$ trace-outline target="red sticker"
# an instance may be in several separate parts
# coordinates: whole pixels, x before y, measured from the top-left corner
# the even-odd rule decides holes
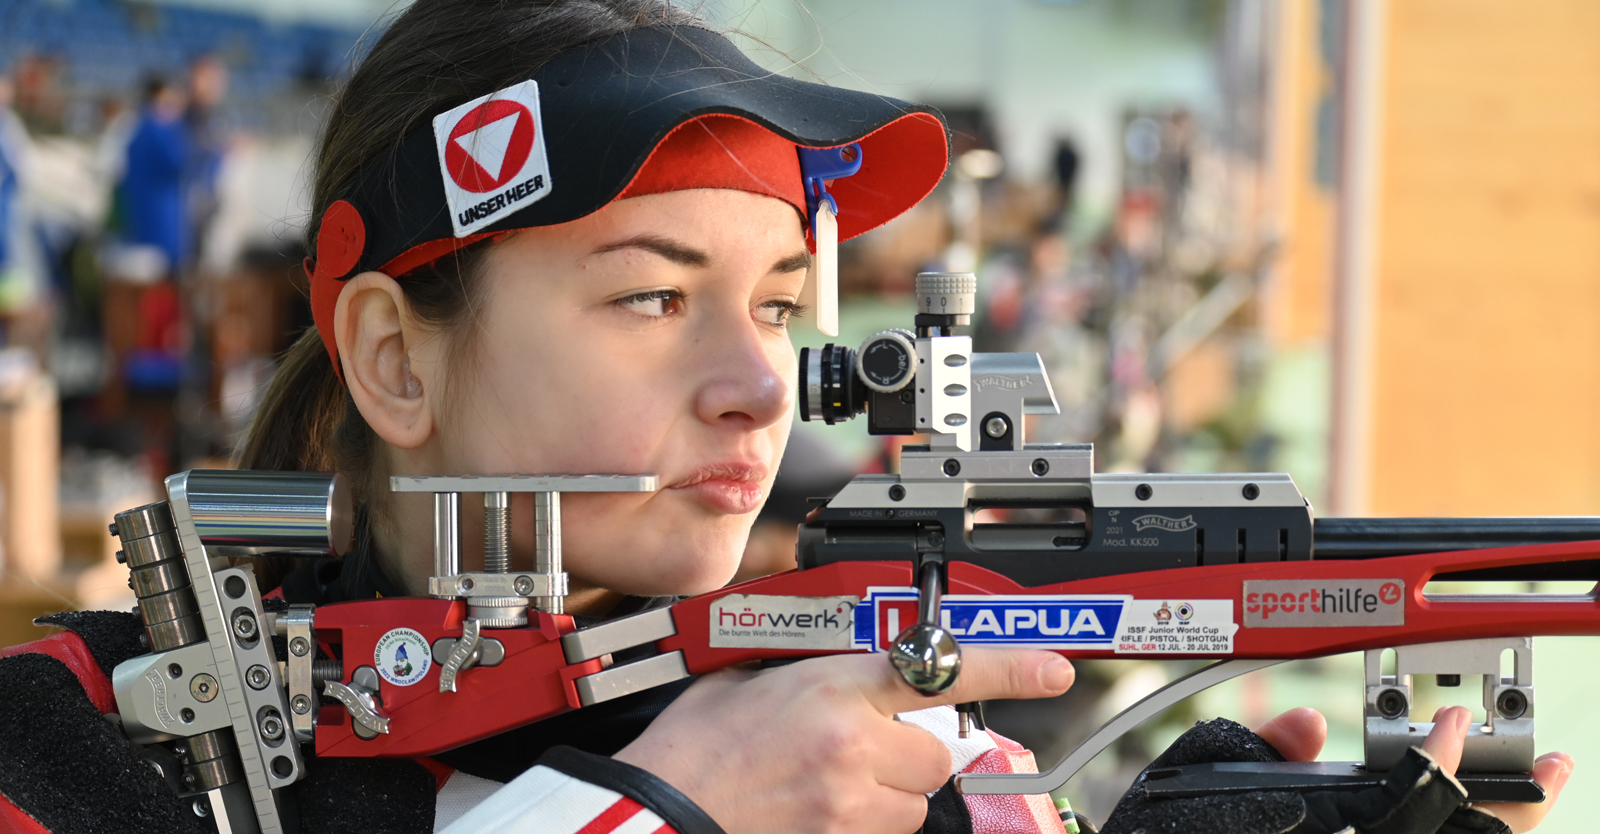
[[[474,193],[484,193],[503,186],[522,170],[536,139],[534,120],[528,108],[516,101],[507,99],[493,99],[468,111],[450,131],[445,148],[446,167],[450,176],[461,188]]]
[[[365,242],[364,222],[358,210],[345,200],[335,202],[326,210],[318,233],[316,269],[322,276],[336,279],[344,277],[355,268],[363,251]]]

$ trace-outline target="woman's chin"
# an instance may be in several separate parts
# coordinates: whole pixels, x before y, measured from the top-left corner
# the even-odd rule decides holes
[[[592,579],[594,584],[631,596],[690,596],[712,591],[725,586],[733,577],[738,567],[738,559],[724,560],[697,558],[686,558],[682,560],[664,559],[660,562],[617,566],[621,569],[607,576],[597,576]]]

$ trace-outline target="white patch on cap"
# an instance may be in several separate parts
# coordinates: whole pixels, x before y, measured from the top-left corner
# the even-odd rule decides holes
[[[433,124],[443,183],[456,237],[465,237],[545,197],[552,189],[537,83],[529,80],[474,100],[434,117]]]

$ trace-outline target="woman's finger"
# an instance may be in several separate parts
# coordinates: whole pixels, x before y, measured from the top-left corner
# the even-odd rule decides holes
[[[1422,749],[1433,757],[1443,771],[1453,775],[1460,764],[1466,737],[1471,721],[1471,712],[1466,707],[1443,707],[1434,715],[1434,727],[1422,744]]]
[[[1281,753],[1289,762],[1307,762],[1314,761],[1324,745],[1327,737],[1327,724],[1323,715],[1314,709],[1303,707],[1290,710],[1278,716],[1256,730],[1257,734]]]
[[[893,722],[882,733],[877,759],[873,764],[873,772],[878,784],[903,792],[925,794],[940,789],[951,776],[951,754],[945,744],[927,730],[908,722]]]
[[[1563,753],[1548,753],[1536,760],[1533,772],[1534,778],[1546,791],[1546,798],[1542,803],[1534,804],[1489,803],[1476,806],[1498,817],[1517,834],[1531,830],[1539,824],[1551,810],[1568,779],[1574,766],[1573,758]]]
[[[954,686],[948,691],[932,696],[926,696],[912,689],[893,668],[882,654],[860,655],[856,661],[863,694],[885,716],[937,706],[996,699],[1028,699],[1058,696],[1066,691],[1074,680],[1075,673],[1070,662],[1050,652],[1039,650],[966,647],[962,651],[962,666]]]

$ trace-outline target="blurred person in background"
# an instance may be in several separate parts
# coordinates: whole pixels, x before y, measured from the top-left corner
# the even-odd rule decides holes
[[[185,261],[190,248],[190,234],[184,190],[186,168],[191,162],[191,140],[184,120],[187,97],[182,87],[170,79],[158,76],[147,80],[142,110],[126,150],[123,177],[119,189],[122,229],[127,243],[154,248],[163,258],[160,273],[171,277]]]
[[[24,198],[24,188],[29,172],[32,144],[25,126],[13,108],[15,89],[9,74],[0,74],[0,310],[9,309],[35,288],[38,265]]]
[[[191,63],[188,81],[188,105],[183,118],[188,140],[189,159],[184,172],[186,205],[190,232],[190,259],[198,262],[209,229],[218,209],[217,181],[229,144],[229,134],[219,108],[228,91],[229,77],[227,65],[216,54],[206,53]]]

